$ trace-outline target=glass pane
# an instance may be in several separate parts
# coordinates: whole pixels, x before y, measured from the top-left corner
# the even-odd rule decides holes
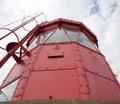
[[[8,100],[4,92],[0,91],[0,102],[7,101],[8,101]]]
[[[55,29],[53,30],[52,30],[44,32],[42,34],[41,33],[39,37],[40,37],[38,40],[38,42],[39,44],[44,43],[45,40],[53,33],[54,33]]]
[[[37,46],[39,44],[43,43],[45,40],[54,30],[50,31],[44,32],[35,38],[33,42],[29,45],[28,50],[30,50]]]
[[[19,80],[19,79],[15,81],[10,84],[2,89],[0,93],[0,102],[5,101],[10,101],[12,97],[15,90],[17,84]]]
[[[78,40],[78,35],[79,31],[75,30],[68,29],[64,29],[68,32],[67,33],[70,37],[72,41],[77,42]]]
[[[63,30],[58,28],[52,36],[48,39],[46,43],[50,43],[59,42],[68,42],[69,40],[64,31]]]
[[[35,38],[35,40],[29,45],[28,50],[30,50],[37,46],[37,38]]]
[[[94,49],[92,50],[97,50],[95,48],[87,37],[82,31],[80,34],[79,41],[79,43],[83,45],[88,47],[89,48]]]

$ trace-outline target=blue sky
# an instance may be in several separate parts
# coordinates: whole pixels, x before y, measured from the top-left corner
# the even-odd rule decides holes
[[[51,20],[58,18],[65,18],[74,20],[82,22],[90,29],[95,33],[98,39],[100,49],[105,56],[113,71],[118,77],[119,81],[120,81],[120,33],[120,19],[120,0],[0,0],[0,20],[1,22],[0,27],[5,25],[9,23],[24,17],[25,16],[32,14],[39,11],[44,12],[48,21]],[[13,66],[9,63],[14,60],[12,58],[7,64],[0,69],[0,82],[1,84],[3,80],[9,71],[9,67]],[[7,53],[5,52],[0,49],[0,60]],[[1,43],[0,41],[0,46],[4,46],[6,43],[2,41]],[[9,40],[15,40],[13,36],[11,36]],[[21,34],[18,33],[20,37]]]

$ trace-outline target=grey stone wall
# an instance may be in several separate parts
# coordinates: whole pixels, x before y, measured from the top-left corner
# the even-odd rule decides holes
[[[4,102],[0,102],[0,104],[120,104],[120,102],[104,101],[100,101],[86,100],[35,100],[31,101],[14,101]]]

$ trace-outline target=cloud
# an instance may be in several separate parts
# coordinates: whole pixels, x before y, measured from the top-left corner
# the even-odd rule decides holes
[[[102,49],[104,54],[107,55],[106,57],[108,61],[109,63],[110,61],[110,64],[113,69],[113,70],[116,74],[119,73],[120,73],[120,69],[119,71],[120,65],[120,54],[119,56],[120,49],[119,45],[120,43],[119,38],[120,40],[120,34],[119,36],[120,32],[120,28],[119,30],[120,22],[119,21],[117,22],[113,22],[115,21],[111,22],[107,25],[109,25],[104,34],[105,35],[103,41],[104,47]]]
[[[99,6],[96,0],[93,0],[92,5],[90,9],[90,15],[93,15],[99,12]]]

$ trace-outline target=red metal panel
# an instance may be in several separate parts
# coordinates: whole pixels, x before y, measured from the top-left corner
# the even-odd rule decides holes
[[[80,45],[79,49],[81,54],[82,60],[83,65],[85,69],[93,72],[97,74],[99,74],[112,80],[115,80],[116,81],[111,72],[111,70],[106,61],[105,60],[103,55],[98,53],[99,52],[96,52],[85,47],[81,47]]]
[[[120,92],[119,94],[120,90],[115,82],[108,80],[104,78],[100,77],[97,75],[87,72],[87,76],[89,84],[89,86],[91,93],[91,99],[98,100],[107,100],[116,101],[120,101]]]
[[[77,99],[79,98],[79,94],[78,85],[76,74],[76,70],[57,70],[53,71],[36,71],[32,72],[27,85],[23,96],[23,100],[41,99],[53,99],[51,98],[56,99]]]
[[[13,100],[21,100],[42,99],[80,99],[86,99],[107,100],[111,100],[112,97],[108,97],[109,94],[112,94],[109,96],[114,96],[113,100],[118,100],[119,96],[114,94],[118,93],[117,92],[117,90],[119,94],[119,90],[116,81],[111,74],[110,70],[106,69],[110,67],[105,67],[101,65],[106,65],[104,58],[102,55],[95,52],[87,48],[75,43],[62,43],[58,44],[45,44],[44,47],[38,46],[35,50],[31,51],[31,54],[35,54],[30,58],[31,60],[27,63],[29,63],[25,70],[26,70],[23,74],[14,94]],[[108,94],[108,90],[117,89],[115,92],[113,91]],[[61,57],[55,57],[57,56],[63,56]],[[102,70],[99,69],[103,67],[103,70],[101,69]],[[111,85],[112,83],[112,87],[109,87]],[[102,63],[100,62],[103,61]],[[98,65],[100,64],[101,66]]]
[[[27,66],[28,68],[29,64],[33,63],[36,58],[35,57],[36,54],[35,54],[38,49],[36,49],[31,52],[31,56],[30,57],[26,56],[22,56],[22,58],[23,62],[19,64],[16,63],[9,73],[4,81],[1,86],[1,88],[9,84],[21,76],[26,69],[27,71]]]
[[[24,72],[21,78],[20,79],[15,91],[13,96],[12,99],[13,100],[22,100],[23,95],[25,88],[27,82],[30,74],[31,73],[31,69],[33,64],[31,64],[26,67]]]
[[[24,92],[26,84],[28,80],[30,74],[32,70],[32,68],[36,59],[36,58],[38,55],[39,48],[35,48],[35,49],[31,51],[31,56],[28,58],[23,57],[22,60],[24,61],[25,67],[24,68],[24,72],[23,72],[19,82],[17,86],[13,96],[12,99],[13,100],[21,100],[23,96],[22,96]]]
[[[25,65],[23,64],[16,64],[11,70],[4,81],[3,82],[1,86],[1,88],[2,88],[9,84],[15,80],[20,77],[25,69]]]
[[[22,76],[14,94],[13,100],[23,100],[42,99],[81,99],[112,100],[118,100],[119,96],[119,91],[116,80],[115,81],[114,76],[112,76],[111,72],[105,61],[103,56],[100,54],[76,43],[62,43],[58,44],[44,44],[44,48],[40,46],[36,48],[30,53],[33,55],[27,63],[28,66],[26,67],[25,71]],[[55,57],[57,56],[63,56],[61,57]],[[111,92],[108,91],[110,90]],[[114,96],[113,98],[111,97]]]
[[[82,25],[77,26],[79,25],[72,25],[64,23],[63,22],[62,27],[74,29],[72,30],[79,30],[81,26]]]
[[[46,70],[53,69],[51,70],[56,69],[60,69],[71,68],[75,68],[75,57],[73,49],[73,44],[69,43],[65,43],[67,44],[60,44],[58,45],[54,44],[44,45],[44,48],[43,46],[40,52],[39,51],[39,56],[37,58],[36,62],[34,66],[34,70]],[[55,57],[58,55],[59,56],[64,56],[62,57],[57,57],[59,58]],[[54,57],[49,58],[50,55]],[[55,48],[58,47],[58,49]]]

